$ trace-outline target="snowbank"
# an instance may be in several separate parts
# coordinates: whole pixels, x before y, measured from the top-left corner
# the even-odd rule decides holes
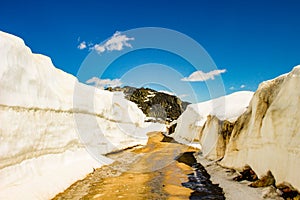
[[[282,182],[289,182],[300,191],[300,175],[299,171],[300,161],[300,100],[300,66],[296,66],[289,74],[283,75],[273,80],[263,82],[255,93],[248,109],[237,121],[232,133],[224,158],[221,162],[223,166],[240,169],[247,164],[260,176],[264,175],[270,169],[278,184]]]
[[[30,49],[26,47],[22,39],[0,31],[0,119],[1,123],[0,132],[0,199],[48,199],[60,192],[77,180],[82,178],[95,168],[113,161],[101,155],[118,149],[139,144],[145,144],[147,140],[146,132],[163,129],[162,125],[144,124],[145,116],[134,103],[125,100],[122,96],[98,89],[79,83],[75,77],[54,67],[49,57],[32,53]]]
[[[191,143],[195,139],[201,140],[200,136],[202,128],[207,120],[207,116],[216,116],[219,120],[223,120],[234,121],[244,112],[249,104],[250,99],[252,98],[253,92],[247,91],[241,91],[229,95],[208,101],[196,104],[192,104],[187,107],[186,111],[178,118],[178,122],[175,131],[171,136],[176,140],[183,143]],[[216,141],[212,138],[213,142]],[[203,147],[201,143],[202,149]]]
[[[256,173],[260,178],[270,170],[275,177],[277,185],[283,182],[288,182],[300,191],[300,175],[299,171],[300,161],[300,89],[300,66],[296,66],[290,73],[282,75],[275,79],[261,83],[258,89],[253,96],[251,92],[242,92],[236,93],[214,100],[189,106],[186,112],[181,116],[173,136],[176,140],[188,142],[198,137],[202,148],[201,150],[204,157],[213,160],[221,160],[220,164],[225,167],[241,170],[248,164]]]

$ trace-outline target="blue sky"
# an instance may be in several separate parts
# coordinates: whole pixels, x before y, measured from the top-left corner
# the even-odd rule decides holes
[[[186,100],[195,101],[202,101],[219,95],[218,91],[214,96],[207,89],[207,84],[222,79],[226,93],[242,90],[250,90],[255,91],[259,83],[290,71],[295,65],[300,64],[300,1],[294,0],[280,1],[276,0],[264,1],[232,1],[201,0],[171,1],[156,0],[148,1],[93,1],[89,0],[81,1],[15,1],[1,2],[0,23],[0,30],[22,37],[33,52],[44,54],[51,57],[55,66],[76,76],[84,61],[91,52],[88,48],[81,50],[77,46],[82,42],[97,44],[110,39],[118,30],[122,36],[128,30],[141,27],[161,27],[174,30],[187,35],[202,45],[214,62],[218,70],[227,70],[216,77],[217,79],[199,82],[187,82],[181,81],[178,75],[168,77],[168,69],[174,69],[182,76],[187,77],[197,70],[183,59],[169,52],[152,49],[148,49],[133,51],[119,58],[101,74],[101,79],[120,79],[123,84],[133,84],[133,86],[146,86],[150,81],[143,83],[136,81],[154,77],[162,77],[169,80],[170,85],[178,86],[175,92]],[[179,88],[185,84],[189,84],[195,93],[196,99],[192,99],[190,92],[185,87]],[[155,89],[170,90],[169,85],[151,84]],[[133,44],[138,38],[133,41],[129,40],[127,44]],[[135,76],[136,82],[127,79]],[[125,44],[124,49],[133,49]],[[166,69],[165,72],[156,69]],[[143,67],[145,71],[139,71]],[[139,76],[133,74],[139,72]]]

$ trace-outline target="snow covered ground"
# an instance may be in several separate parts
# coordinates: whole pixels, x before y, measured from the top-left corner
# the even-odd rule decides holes
[[[144,123],[145,116],[135,104],[126,100],[122,96],[79,83],[75,77],[54,67],[50,58],[42,55],[33,54],[20,38],[0,31],[0,119],[1,123],[0,132],[0,199],[49,199],[66,188],[75,181],[84,177],[95,168],[113,161],[101,155],[115,150],[146,143],[147,139],[146,133],[152,131],[164,131],[164,125],[158,124]]]
[[[223,190],[225,194],[226,199],[229,200],[236,200],[240,199],[247,200],[269,200],[273,199],[282,200],[284,199],[279,197],[273,198],[268,198],[264,197],[267,193],[268,195],[267,189],[269,188],[253,188],[248,186],[251,182],[247,181],[237,182],[232,179],[238,175],[237,173],[228,172],[228,169],[224,168],[220,166],[214,161],[210,161],[200,156],[197,156],[197,161],[201,163],[205,168],[210,175],[211,175],[211,179],[213,183],[218,184]]]

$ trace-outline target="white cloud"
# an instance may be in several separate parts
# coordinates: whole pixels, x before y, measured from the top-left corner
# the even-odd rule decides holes
[[[232,86],[228,89],[232,90],[235,90],[235,87]]]
[[[200,81],[205,81],[210,79],[213,80],[215,79],[215,76],[222,74],[220,73],[225,73],[226,71],[226,69],[221,69],[223,70],[213,70],[209,72],[206,73],[200,70],[198,71],[193,72],[189,77],[185,77],[180,80],[185,81],[189,81],[193,82]]]
[[[86,42],[84,41],[80,43],[77,47],[78,49],[82,50],[86,48],[87,48]]]
[[[240,87],[241,88],[245,88],[246,87],[243,83]]]
[[[177,97],[182,98],[190,96],[191,95],[186,94],[182,94]]]
[[[105,47],[98,44],[95,45],[91,48],[93,49],[100,53],[104,52],[106,50]]]
[[[93,77],[85,82],[88,84],[92,84],[96,87],[102,89],[104,89],[106,87],[114,87],[121,86],[122,84],[121,80],[119,79],[100,79],[96,77]]]
[[[120,51],[124,49],[124,47],[130,47],[131,49],[132,45],[128,42],[134,40],[134,39],[132,36],[131,38],[126,36],[127,35],[122,35],[121,32],[117,31],[110,39],[103,44],[96,44],[90,48],[94,50],[95,50],[99,53],[102,53],[106,51]]]

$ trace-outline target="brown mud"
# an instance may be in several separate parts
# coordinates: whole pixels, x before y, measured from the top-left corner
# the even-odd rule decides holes
[[[191,180],[192,174],[195,174],[194,179],[201,173],[199,170],[201,165],[196,166],[196,159],[192,155],[197,149],[180,144],[166,138],[160,133],[150,133],[147,145],[141,148],[133,148],[111,154],[107,156],[116,160],[113,164],[101,167],[90,174],[85,178],[76,182],[64,191],[56,196],[54,200],[63,199],[107,199],[111,200],[116,199],[179,199],[202,199],[202,197],[197,195],[196,188],[186,187]],[[222,188],[218,189],[222,197]],[[221,200],[226,198],[217,198]],[[200,181],[198,185],[202,183]]]

